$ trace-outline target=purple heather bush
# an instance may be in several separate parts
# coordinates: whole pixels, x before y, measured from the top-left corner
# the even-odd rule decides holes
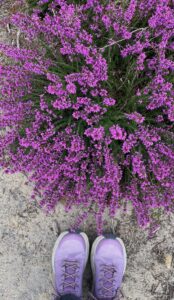
[[[0,44],[0,52],[8,57],[8,63],[0,65],[1,92],[0,109],[0,163],[7,172],[24,172],[34,184],[33,197],[41,196],[40,204],[48,211],[52,211],[61,199],[66,199],[66,210],[69,211],[73,205],[82,205],[83,209],[78,224],[92,211],[96,218],[98,231],[102,232],[103,214],[107,207],[112,218],[118,209],[131,202],[139,224],[143,227],[153,221],[155,209],[163,208],[167,212],[174,211],[174,134],[173,130],[174,112],[174,72],[174,2],[167,0],[130,0],[126,1],[72,0],[40,0],[31,14],[25,12],[12,15],[10,22],[21,30],[26,46],[18,47]]]

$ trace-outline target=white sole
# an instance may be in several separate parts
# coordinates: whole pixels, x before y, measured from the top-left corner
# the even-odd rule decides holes
[[[58,247],[59,244],[63,238],[65,236],[70,233],[68,232],[70,231],[64,231],[66,232],[62,232],[57,239],[54,246],[52,254],[52,266],[53,274],[55,274],[55,269],[54,262],[56,251]],[[84,266],[84,270],[85,268],[88,260],[89,254],[89,241],[87,236],[84,232],[80,232],[82,233],[79,233],[83,238],[85,242],[86,248],[86,260]]]
[[[91,258],[90,256],[91,261],[91,265],[93,276],[95,276],[95,269],[94,256],[96,249],[98,245],[101,240],[105,239],[105,237],[104,236],[101,236],[97,237],[93,243],[91,253]],[[124,269],[123,274],[125,273],[127,262],[127,257],[126,250],[124,244],[124,242],[119,238],[115,238],[115,240],[118,240],[122,247],[123,251],[124,260],[125,264],[124,265]]]

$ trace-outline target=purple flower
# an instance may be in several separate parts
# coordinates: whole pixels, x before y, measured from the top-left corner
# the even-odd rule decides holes
[[[132,160],[133,174],[138,174],[139,178],[143,179],[147,177],[146,170],[142,157],[143,156],[139,153],[137,153],[132,156]]]
[[[156,122],[159,123],[164,121],[164,119],[162,115],[158,115],[156,118]]]
[[[126,135],[127,135],[125,130],[118,125],[113,125],[109,130],[113,139],[118,140],[122,140],[122,141],[126,139]]]
[[[104,105],[109,106],[114,106],[116,102],[116,100],[112,98],[104,98],[103,103]]]
[[[168,111],[168,117],[171,122],[174,122],[174,105],[172,105]]]
[[[69,83],[68,85],[67,83],[66,90],[71,94],[75,94],[76,92],[76,87],[73,83]]]
[[[143,117],[140,113],[136,112],[134,112],[130,114],[125,114],[125,115],[127,119],[135,121],[137,124],[140,124],[144,122],[145,118],[146,117]]]
[[[137,137],[133,134],[129,134],[129,135],[124,142],[122,148],[124,154],[125,154],[129,153],[132,149],[137,143]]]
[[[104,136],[104,132],[105,132],[103,127],[101,126],[97,128],[89,128],[85,130],[85,135],[92,138],[94,141],[98,141],[102,140]]]

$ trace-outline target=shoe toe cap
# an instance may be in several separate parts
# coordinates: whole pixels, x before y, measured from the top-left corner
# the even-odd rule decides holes
[[[124,254],[123,247],[118,240],[110,239],[103,239],[99,244],[96,250],[96,255],[98,256],[102,255],[110,257],[116,257],[122,259],[124,258]]]

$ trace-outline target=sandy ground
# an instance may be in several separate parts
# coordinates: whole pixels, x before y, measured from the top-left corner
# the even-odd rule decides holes
[[[53,291],[51,269],[51,259],[52,249],[59,232],[68,229],[74,221],[78,213],[77,209],[73,210],[69,216],[65,214],[62,204],[59,204],[54,214],[47,216],[34,203],[30,201],[31,187],[25,185],[26,178],[22,174],[10,175],[4,174],[1,170],[0,175],[0,283],[0,299],[5,300],[48,300],[52,299]],[[147,232],[143,231],[137,227],[132,214],[125,216],[119,212],[114,221],[109,220],[105,228],[106,231],[115,230],[117,234],[124,240],[126,246],[128,258],[127,268],[122,287],[122,299],[129,300],[170,300],[174,299],[174,276],[172,259],[174,254],[174,216],[163,217],[161,221],[161,227],[152,239],[148,239]],[[92,242],[96,236],[95,229],[95,225],[90,220],[82,225],[81,229],[85,231],[89,234],[90,241]],[[91,286],[91,273],[88,266],[85,276],[84,285],[85,299]]]
[[[79,212],[76,208],[70,214],[66,215],[62,204],[59,204],[56,211],[53,215],[46,216],[37,205],[30,200],[31,190],[30,186],[25,185],[26,178],[22,174],[10,175],[3,174],[3,170],[0,170],[0,299],[5,300],[51,300],[53,296],[54,291],[52,283],[51,266],[51,261],[52,249],[59,232],[68,229],[73,223]],[[106,232],[113,231],[124,240],[127,249],[128,261],[126,272],[122,286],[121,293],[121,299],[128,300],[174,300],[174,215],[166,216],[161,216],[161,227],[156,233],[153,238],[148,238],[148,233],[138,228],[131,211],[125,216],[120,211],[112,222],[106,215],[107,223],[105,227]],[[91,243],[96,236],[94,219],[90,219],[81,226],[81,229],[88,233]],[[87,291],[91,289],[92,279],[89,266],[85,272],[84,285],[84,298],[87,298]],[[0,19],[10,11],[12,1],[0,1]],[[6,31],[0,30],[0,41],[11,42],[11,37],[16,42]]]

